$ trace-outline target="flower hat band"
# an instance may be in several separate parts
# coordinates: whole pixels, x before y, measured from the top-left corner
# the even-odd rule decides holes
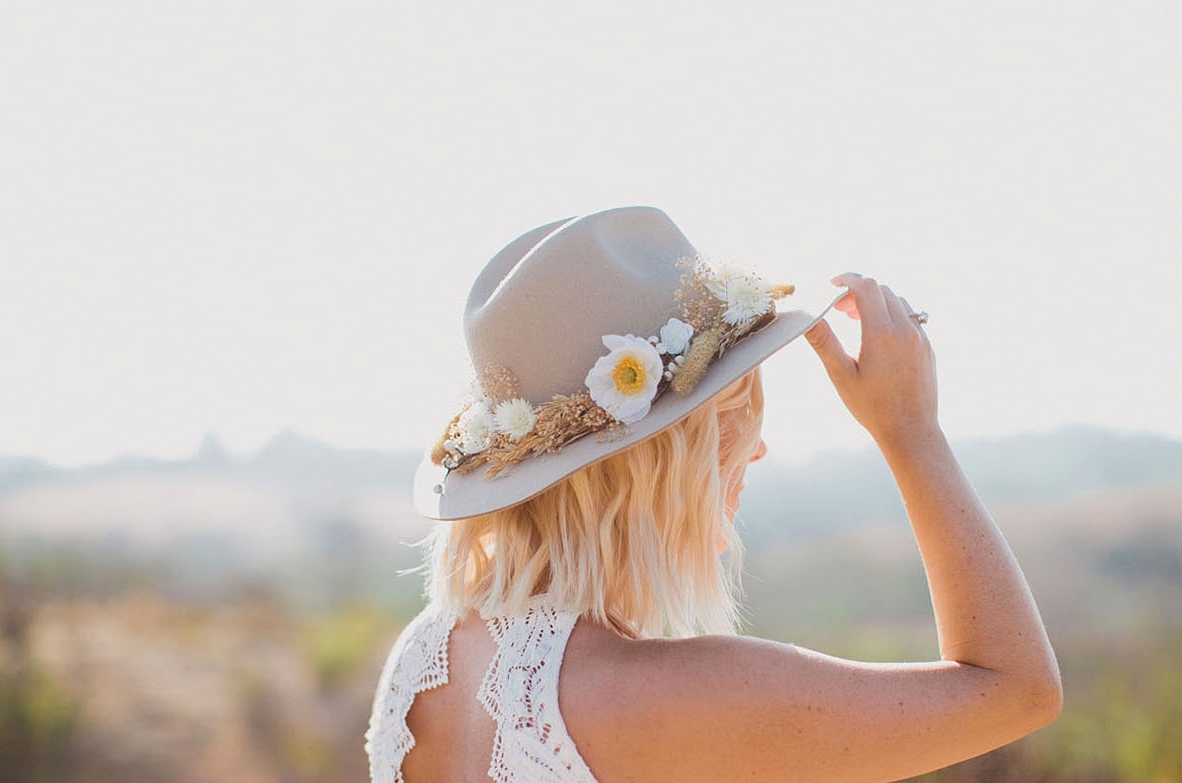
[[[795,292],[792,285],[771,285],[751,272],[708,264],[662,210],[648,207],[623,207],[541,226],[514,240],[489,262],[474,283],[464,313],[464,330],[475,375],[472,390],[416,471],[414,498],[419,512],[436,519],[456,519],[496,510],[524,501],[578,469],[613,454],[673,424],[804,331],[821,316],[802,311],[777,312],[776,301]]]

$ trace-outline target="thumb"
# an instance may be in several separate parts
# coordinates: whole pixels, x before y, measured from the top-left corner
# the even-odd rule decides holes
[[[806,338],[819,357],[831,379],[835,382],[855,372],[856,366],[854,359],[847,354],[827,322],[823,319],[818,322],[805,333]]]

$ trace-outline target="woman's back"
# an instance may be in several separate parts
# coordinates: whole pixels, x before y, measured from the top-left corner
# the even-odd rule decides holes
[[[373,781],[521,781],[601,783],[648,779],[785,781],[818,779],[859,781],[896,780],[975,755],[1041,727],[1058,712],[1044,685],[949,661],[906,664],[869,664],[842,660],[786,644],[748,637],[704,636],[682,639],[628,639],[605,627],[560,610],[541,598],[532,601],[530,615],[483,621],[473,612],[456,621],[431,604],[403,631],[387,662],[375,699],[367,745]]]
[[[602,712],[591,703],[597,690],[586,686],[598,678],[585,665],[609,664],[613,656],[578,654],[573,678],[563,663],[572,633],[579,624],[575,648],[601,647],[613,633],[578,620],[574,614],[558,610],[543,596],[536,597],[525,615],[482,620],[473,612],[458,620],[431,605],[404,630],[386,663],[375,702],[367,744],[373,780],[467,780],[595,782],[567,728],[563,713],[571,700],[567,691],[574,690],[574,711],[580,715],[579,725],[594,737],[593,716]],[[564,674],[561,708],[558,674]]]

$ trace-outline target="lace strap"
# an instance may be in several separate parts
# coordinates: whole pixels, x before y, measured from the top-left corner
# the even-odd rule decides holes
[[[498,646],[477,694],[486,710],[497,723],[489,776],[499,783],[530,782],[547,783],[596,783],[594,778],[569,735],[559,709],[558,680],[566,645],[577,618],[575,614],[557,611],[542,600],[534,600],[525,616],[492,618],[486,624]]]
[[[368,729],[365,734],[365,750],[369,757],[370,777],[376,783],[404,783],[400,764],[416,743],[406,723],[408,713],[416,694],[448,683],[448,639],[457,619],[429,605],[404,629],[390,652],[378,684]]]

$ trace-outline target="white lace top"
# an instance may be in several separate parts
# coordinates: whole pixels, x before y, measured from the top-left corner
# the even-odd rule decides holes
[[[488,773],[492,780],[505,783],[595,783],[595,779],[569,735],[558,707],[558,678],[567,642],[578,616],[555,609],[543,596],[536,596],[524,616],[498,617],[488,620],[488,629],[497,646],[477,696],[497,725]],[[373,783],[402,783],[401,763],[416,742],[405,721],[416,694],[448,683],[448,640],[457,618],[430,604],[404,630],[392,648],[379,681],[365,743]]]

